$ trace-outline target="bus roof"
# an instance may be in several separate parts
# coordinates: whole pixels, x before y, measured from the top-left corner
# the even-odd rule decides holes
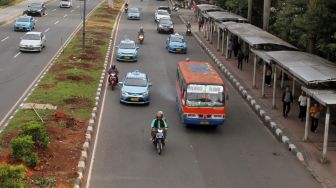
[[[189,83],[210,84],[214,84],[223,85],[224,83],[220,76],[216,71],[211,65],[210,63],[206,62],[193,61],[189,60],[183,60],[185,61],[181,61],[177,64],[187,84]]]

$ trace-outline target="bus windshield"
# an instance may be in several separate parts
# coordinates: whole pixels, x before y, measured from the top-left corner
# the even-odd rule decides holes
[[[189,84],[187,88],[186,104],[190,107],[223,107],[224,105],[224,97],[223,86],[217,85],[205,85]]]

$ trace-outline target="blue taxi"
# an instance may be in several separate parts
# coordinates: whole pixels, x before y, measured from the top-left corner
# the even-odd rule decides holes
[[[16,31],[20,30],[25,31],[32,31],[35,27],[35,21],[33,17],[31,16],[19,16],[14,25],[14,30]]]
[[[127,38],[127,39],[122,40],[118,46],[116,47],[118,48],[117,53],[116,59],[119,61],[137,61],[138,53],[138,51],[139,47],[137,47],[135,41],[131,40]]]
[[[183,36],[177,33],[169,35],[169,36],[166,41],[166,47],[169,52],[176,53],[187,53],[187,44]]]
[[[149,81],[149,80],[146,74],[141,72],[137,70],[135,70],[135,71],[127,73],[122,82],[118,82],[121,87],[120,94],[120,102],[123,103],[146,104],[149,103],[150,97],[150,88],[152,85]]]

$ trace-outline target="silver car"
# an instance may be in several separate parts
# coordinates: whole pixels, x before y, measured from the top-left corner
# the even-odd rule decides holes
[[[22,51],[37,51],[41,52],[44,47],[45,47],[46,39],[45,35],[41,32],[27,32],[21,39],[19,46],[19,50]]]

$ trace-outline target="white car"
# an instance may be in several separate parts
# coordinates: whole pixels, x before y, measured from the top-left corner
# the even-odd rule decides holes
[[[72,6],[72,0],[60,0],[60,6],[59,4],[60,8],[66,7],[67,8],[71,8]]]
[[[170,16],[169,12],[166,10],[156,10],[154,18],[157,23],[161,18],[171,19]]]
[[[41,52],[44,47],[45,47],[46,39],[45,35],[41,32],[27,32],[21,39],[19,46],[19,50],[22,51],[37,51]]]

